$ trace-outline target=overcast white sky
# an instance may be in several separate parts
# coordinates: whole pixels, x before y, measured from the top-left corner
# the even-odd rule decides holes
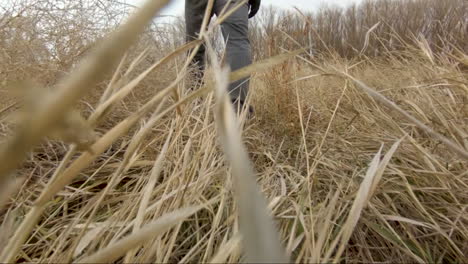
[[[272,5],[285,8],[289,8],[296,7],[301,10],[305,10],[310,11],[316,10],[319,6],[325,3],[326,4],[345,6],[351,3],[358,3],[363,0],[262,0],[262,5]],[[182,15],[184,11],[184,0],[173,0],[171,4],[161,13],[167,15]],[[145,0],[125,0],[129,3],[137,5],[141,4]]]

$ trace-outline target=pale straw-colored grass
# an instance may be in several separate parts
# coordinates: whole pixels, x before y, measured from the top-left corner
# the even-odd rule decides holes
[[[418,47],[408,46],[406,50],[379,58],[361,57],[349,60],[338,57],[332,52],[323,55],[327,60],[318,60],[301,49],[265,59],[232,73],[222,66],[207,40],[225,17],[221,16],[202,32],[199,40],[180,46],[173,46],[157,60],[146,61],[151,55],[147,48],[133,53],[122,46],[111,66],[91,53],[89,58],[102,68],[97,73],[76,69],[57,89],[65,91],[65,84],[76,88],[78,76],[87,90],[99,79],[105,81],[84,124],[98,132],[94,142],[83,151],[74,141],[67,147],[55,141],[42,141],[54,130],[41,124],[21,134],[25,126],[14,127],[9,133],[16,139],[39,130],[33,141],[24,141],[24,153],[15,153],[6,146],[4,154],[18,163],[3,165],[2,192],[0,203],[3,207],[0,229],[0,262],[133,262],[138,263],[187,262],[317,262],[462,262],[466,259],[468,182],[467,163],[467,79],[462,67],[466,57],[464,53],[436,54],[422,38]],[[255,118],[236,117],[226,98],[226,87],[229,82],[252,75],[251,102],[255,110]],[[206,40],[211,64],[204,87],[193,92],[182,89],[189,63],[199,45]],[[60,121],[86,91],[80,90],[66,100],[61,113],[55,113],[48,122]],[[166,83],[148,83],[148,79],[165,78],[160,73],[171,74]],[[44,102],[37,106],[41,115],[55,108]],[[372,48],[372,35],[380,29],[376,27],[368,31],[367,49]],[[14,112],[17,106],[8,102],[0,114]],[[114,119],[110,128],[103,123],[111,114]],[[20,176],[24,181],[11,181],[7,174]],[[147,1],[155,10],[163,1]],[[67,92],[57,92],[52,96],[56,101]],[[142,90],[152,95],[138,97]],[[181,59],[188,49],[193,51]],[[100,74],[114,71],[107,77]]]

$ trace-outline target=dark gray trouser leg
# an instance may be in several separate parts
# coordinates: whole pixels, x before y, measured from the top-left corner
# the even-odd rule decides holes
[[[227,41],[226,45],[227,61],[232,71],[234,71],[251,64],[252,61],[251,56],[251,47],[248,35],[248,16],[249,8],[248,3],[246,3],[237,10],[228,18],[222,23],[221,27],[224,39]],[[249,78],[246,78],[230,84],[229,91],[230,96],[233,101],[238,99],[242,102],[244,102],[247,96],[249,88]],[[229,1],[227,0],[216,0],[214,6],[214,14],[219,15]],[[232,8],[238,4],[239,0],[232,0],[229,7]]]
[[[226,51],[228,64],[230,65],[232,71],[234,71],[250,64],[251,64],[251,49],[250,42],[248,38],[248,17],[249,7],[247,2],[242,7],[237,10],[228,18],[222,23],[221,27],[224,39],[227,43]],[[186,37],[188,42],[198,37],[207,3],[207,0],[185,0],[185,7],[186,31]],[[240,99],[243,103],[247,97],[249,86],[249,78],[246,78],[230,84],[229,89],[229,93],[232,100]],[[205,67],[205,47],[201,46],[192,63],[198,68],[195,78],[201,78]],[[215,0],[213,10],[215,14],[219,15],[227,4],[229,0]],[[235,7],[240,0],[232,0],[229,8]]]
[[[186,33],[186,41],[189,42],[193,40],[198,39],[198,35],[200,31],[202,24],[207,4],[207,0],[185,0],[185,11]],[[195,76],[197,82],[201,80],[203,76],[203,72],[205,69],[205,46],[201,45],[192,62],[192,64],[195,68]]]

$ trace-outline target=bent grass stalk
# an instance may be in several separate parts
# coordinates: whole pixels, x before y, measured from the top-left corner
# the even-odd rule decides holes
[[[56,126],[65,116],[74,104],[99,82],[105,78],[107,73],[112,70],[113,66],[118,63],[126,51],[143,31],[145,27],[159,10],[169,3],[169,0],[157,0],[155,1],[147,1],[138,12],[129,18],[128,22],[123,25],[115,32],[108,37],[81,65],[70,77],[60,82],[55,92],[44,96],[38,106],[22,121],[12,139],[7,142],[7,144],[0,149],[0,159],[2,162],[0,165],[0,186],[4,184],[9,174],[19,166],[30,149],[38,144],[45,136],[49,135]]]
[[[204,41],[207,43],[208,51],[215,73],[216,89],[216,106],[215,110],[216,122],[222,146],[227,158],[231,165],[233,178],[235,186],[235,195],[239,209],[240,231],[242,235],[246,261],[260,263],[286,263],[288,259],[281,245],[275,225],[269,215],[265,199],[260,192],[255,180],[254,172],[246,150],[242,142],[240,135],[237,121],[234,115],[233,107],[229,102],[227,93],[227,89],[229,82],[229,70],[225,68],[221,69],[209,41]]]

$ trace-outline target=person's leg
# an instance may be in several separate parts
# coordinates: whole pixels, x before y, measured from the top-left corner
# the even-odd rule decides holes
[[[202,24],[207,4],[207,0],[185,0],[185,12],[186,34],[186,41],[189,42],[198,38]],[[202,44],[199,49],[191,63],[194,71],[193,76],[195,85],[198,86],[202,81],[204,73],[205,67],[205,48]]]
[[[246,3],[237,10],[228,18],[222,23],[221,27],[224,39],[227,41],[226,45],[227,61],[232,71],[237,70],[252,63],[251,54],[251,47],[248,35],[248,17],[249,7],[248,3]],[[241,104],[245,103],[249,88],[249,77],[230,84],[229,88],[229,92],[232,102],[237,101]],[[219,16],[225,6],[230,1],[226,0],[216,0],[214,7],[215,14]],[[230,4],[229,9],[236,6],[240,0],[232,0]]]

